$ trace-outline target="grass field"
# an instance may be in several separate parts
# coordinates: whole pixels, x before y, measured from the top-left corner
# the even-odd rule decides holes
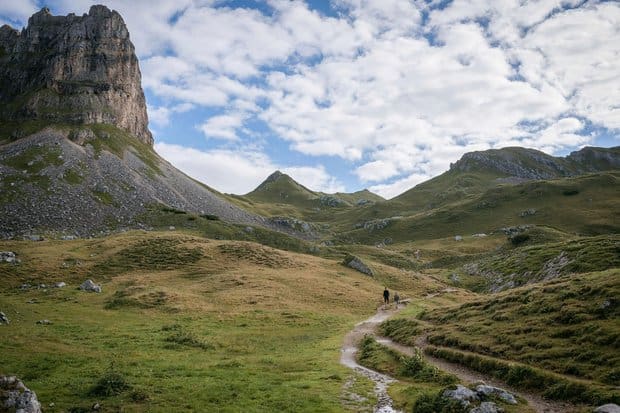
[[[87,411],[97,401],[104,411],[150,412],[189,411],[346,411],[342,401],[344,385],[353,373],[338,363],[342,338],[354,323],[374,312],[384,285],[402,290],[404,295],[419,295],[437,281],[417,278],[382,265],[376,279],[345,268],[338,261],[291,253],[252,243],[237,241],[214,241],[183,234],[133,232],[100,239],[72,241],[3,242],[0,249],[17,252],[21,264],[0,263],[0,310],[6,313],[12,323],[0,327],[0,352],[3,360],[0,373],[19,375],[36,393],[48,411]],[[102,294],[79,291],[75,288],[87,277],[102,285]],[[65,281],[67,288],[19,288],[24,282],[34,286]],[[355,384],[361,392],[371,392],[371,385],[360,378]],[[35,323],[44,319],[52,321],[48,326]]]

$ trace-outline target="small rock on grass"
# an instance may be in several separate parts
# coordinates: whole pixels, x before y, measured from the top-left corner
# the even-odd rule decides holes
[[[617,406],[619,405],[613,403],[609,403],[598,407],[594,410],[594,413],[620,413],[620,406]]]
[[[45,319],[41,320],[39,320],[35,323],[37,324],[42,325],[49,325],[53,323],[49,320]]]
[[[89,279],[82,283],[79,287],[79,289],[85,291],[89,291],[99,293],[102,291],[101,286],[96,284],[90,279]]]
[[[1,312],[0,313],[0,324],[9,324],[9,320],[5,313]]]
[[[0,251],[0,262],[15,263],[18,261],[14,252],[10,251]]]
[[[504,401],[509,404],[513,404],[513,405],[518,403],[515,397],[510,393],[503,389],[497,387],[481,384],[476,387],[476,391],[480,396],[484,396],[495,395]]]
[[[446,390],[442,393],[444,397],[460,401],[464,406],[468,406],[470,401],[476,401],[480,399],[477,393],[466,387],[461,385],[457,385],[455,390]]]

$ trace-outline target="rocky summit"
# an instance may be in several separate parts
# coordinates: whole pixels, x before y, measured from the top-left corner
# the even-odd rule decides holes
[[[149,130],[144,96],[141,85],[141,75],[138,62],[126,25],[120,15],[104,6],[99,5],[90,7],[89,13],[83,15],[53,16],[46,7],[29,18],[27,27],[20,32],[7,25],[0,27],[0,122],[15,122],[14,136],[25,135],[18,122],[37,120],[56,123],[83,124],[104,123],[114,125],[130,133],[144,143],[153,144],[153,139]]]
[[[586,147],[565,157],[555,157],[533,149],[514,147],[506,148],[472,152],[467,153],[459,160],[450,166],[452,171],[468,172],[473,171],[486,171],[512,178],[527,180],[550,179],[581,175],[586,173],[620,169],[620,147],[608,148]]]

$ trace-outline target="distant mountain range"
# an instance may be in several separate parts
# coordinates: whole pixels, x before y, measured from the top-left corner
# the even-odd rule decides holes
[[[384,238],[403,239],[422,236],[431,230],[443,234],[483,227],[479,218],[484,215],[488,226],[521,221],[510,206],[539,211],[526,219],[552,222],[559,215],[582,222],[577,230],[618,230],[616,203],[595,202],[600,194],[618,200],[618,174],[609,171],[620,171],[620,148],[585,148],[560,159],[532,149],[510,148],[467,153],[445,173],[419,185],[388,201],[369,191],[329,194],[313,191],[277,170],[254,190],[244,196],[224,195],[184,175],[153,151],[138,61],[121,15],[103,6],[93,6],[87,15],[52,16],[47,8],[31,16],[27,27],[20,32],[5,25],[0,30],[0,237],[6,238],[43,233],[58,236],[90,236],[126,228],[148,228],[153,225],[165,226],[160,211],[187,212],[237,225],[266,228],[303,238],[321,238],[336,242],[376,243]],[[571,206],[574,215],[554,214],[559,201]],[[583,202],[582,196],[568,198],[565,191],[586,194],[596,187],[598,192]],[[522,201],[525,194],[538,193],[539,200]]]

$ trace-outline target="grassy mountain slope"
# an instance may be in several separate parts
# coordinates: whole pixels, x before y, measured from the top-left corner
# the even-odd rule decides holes
[[[382,333],[405,344],[421,341],[428,341],[427,353],[464,365],[489,375],[500,378],[517,387],[541,393],[550,398],[594,405],[620,401],[620,392],[617,387],[620,362],[619,347],[620,333],[618,329],[620,274],[617,268],[613,270],[561,277],[548,282],[536,284],[489,296],[481,296],[468,302],[427,311],[408,311],[412,316],[404,314],[398,319],[383,323]]]
[[[403,216],[387,220],[382,228],[373,227],[369,229],[360,228],[341,233],[337,239],[343,243],[359,242],[373,244],[387,238],[391,238],[395,242],[420,239],[430,239],[497,231],[501,228],[522,225],[547,225],[566,232],[590,235],[620,232],[620,172],[606,172],[571,178],[543,181],[533,181],[515,185],[501,185],[488,190],[479,196],[467,199],[438,208],[408,216]]]
[[[308,189],[295,181],[289,176],[278,171],[276,171],[263,182],[253,191],[244,196],[250,200],[268,203],[284,203],[306,207],[314,200],[319,197],[316,193]]]
[[[227,195],[228,199],[243,208],[265,216],[271,216],[290,217],[320,224],[333,222],[333,213],[341,213],[366,205],[384,201],[383,198],[365,189],[352,193],[338,193],[330,194],[313,191],[298,183],[288,175],[276,171],[271,175],[254,190],[244,196]]]

